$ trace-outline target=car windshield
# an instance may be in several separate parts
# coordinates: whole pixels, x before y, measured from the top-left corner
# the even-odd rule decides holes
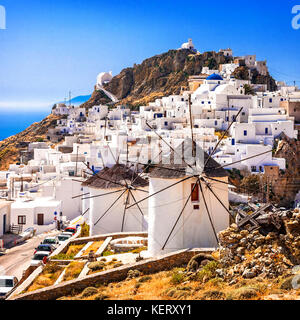
[[[0,287],[7,287],[5,288],[13,287],[13,280],[11,279],[0,279]]]
[[[46,239],[42,242],[45,244],[55,244],[56,242],[56,240],[54,239]]]
[[[42,245],[38,247],[37,250],[40,251],[51,251],[51,247],[49,246],[44,246]]]
[[[61,235],[63,236],[58,236],[58,240],[60,241],[64,241],[68,239],[69,237],[65,235]]]
[[[44,257],[48,255],[44,254],[36,254],[35,256],[34,254],[33,260],[43,260]]]

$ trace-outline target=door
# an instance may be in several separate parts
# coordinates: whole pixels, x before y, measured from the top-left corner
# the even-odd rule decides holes
[[[6,232],[6,214],[4,214],[3,217],[3,234],[7,233]]]
[[[38,225],[40,226],[44,225],[44,214],[38,214],[37,219],[38,217],[37,221],[38,219]]]

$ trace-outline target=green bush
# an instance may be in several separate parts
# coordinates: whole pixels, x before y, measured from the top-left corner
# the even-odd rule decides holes
[[[197,274],[197,276],[198,280],[202,281],[205,279],[209,280],[215,277],[216,277],[216,270],[218,269],[219,265],[220,264],[216,261],[211,261],[202,268]]]
[[[88,224],[87,225],[85,221],[81,226],[81,230],[80,237],[88,237],[90,234],[90,228]]]
[[[172,273],[171,280],[170,282],[174,285],[175,285],[179,284],[183,282],[185,278],[185,274],[184,274],[182,269],[178,268],[174,269]]]
[[[88,266],[88,268],[92,270],[93,271],[103,270],[105,266],[105,263],[102,261],[99,261],[95,262],[91,262]]]

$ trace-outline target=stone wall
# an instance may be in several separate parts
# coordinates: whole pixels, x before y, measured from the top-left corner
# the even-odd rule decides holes
[[[171,253],[151,259],[144,260],[130,265],[126,265],[115,269],[97,273],[98,274],[93,274],[81,279],[78,279],[62,283],[57,285],[42,289],[15,297],[11,300],[55,300],[63,296],[73,295],[81,292],[87,287],[94,286],[97,284],[107,284],[111,282],[117,282],[125,280],[129,270],[138,270],[144,274],[151,274],[181,266],[186,265],[193,256],[199,253],[209,253],[213,250],[205,249],[195,249],[191,250],[183,250]]]

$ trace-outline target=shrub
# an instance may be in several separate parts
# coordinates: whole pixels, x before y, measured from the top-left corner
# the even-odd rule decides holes
[[[256,297],[258,294],[258,290],[256,288],[248,287],[243,287],[238,289],[234,292],[233,293],[233,298],[239,300],[247,300]]]
[[[225,299],[226,296],[225,295],[223,292],[215,290],[211,290],[213,291],[208,291],[203,294],[202,299],[205,300],[221,300]]]
[[[113,267],[113,268],[117,268],[123,266],[123,263],[121,262],[116,263]]]
[[[99,261],[95,262],[91,262],[88,266],[88,268],[92,270],[93,271],[103,270],[105,266],[105,263],[102,261]]]
[[[140,278],[139,281],[141,283],[146,282],[151,280],[153,278],[150,276],[144,276]]]
[[[138,270],[129,270],[127,274],[127,279],[131,279],[140,277],[141,276],[141,272]]]
[[[197,274],[197,276],[198,280],[202,281],[206,279],[209,280],[215,277],[216,275],[216,270],[218,269],[219,265],[220,264],[216,261],[211,261],[202,268]]]
[[[90,233],[90,228],[88,224],[87,225],[85,221],[81,226],[81,230],[80,237],[88,237]]]
[[[85,289],[84,290],[81,294],[81,297],[87,297],[92,296],[98,293],[98,290],[96,288],[92,287],[89,287]]]
[[[182,270],[180,269],[174,269],[172,273],[171,280],[170,282],[174,285],[179,284],[183,282],[185,278],[185,276]]]

